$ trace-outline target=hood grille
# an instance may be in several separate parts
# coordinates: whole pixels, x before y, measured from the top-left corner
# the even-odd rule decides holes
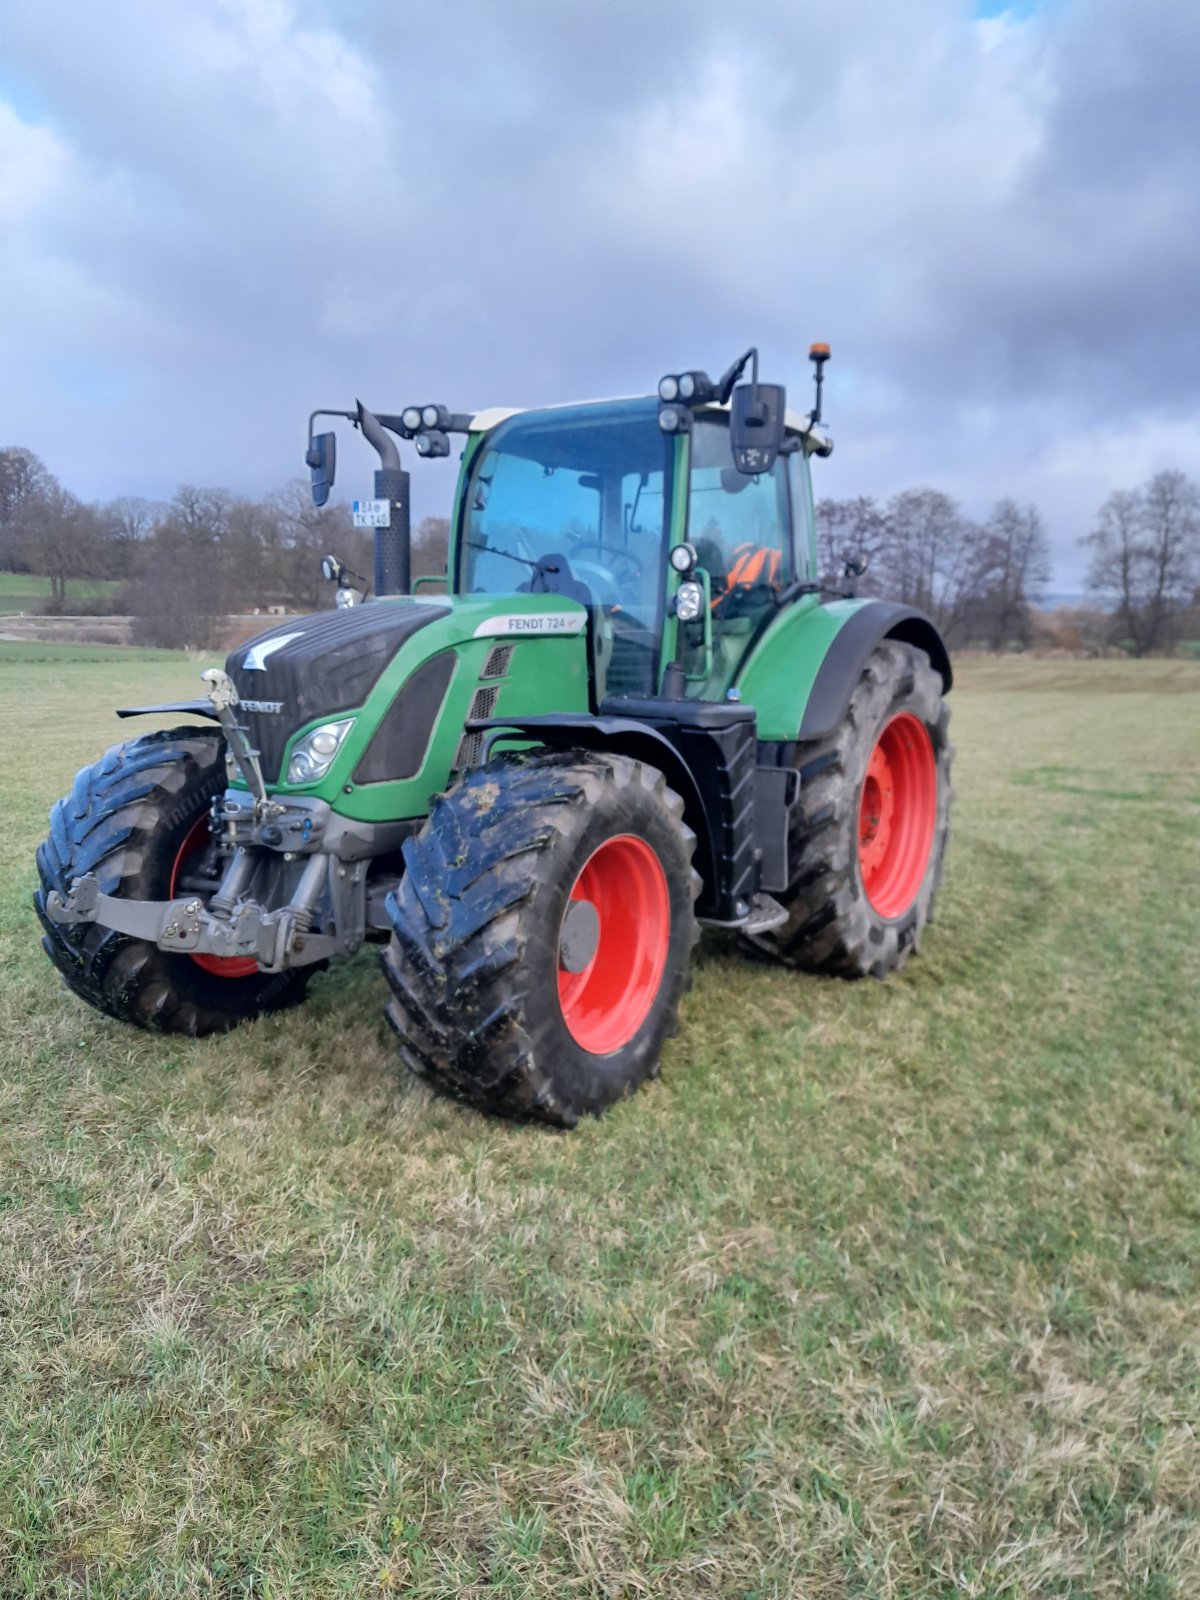
[[[294,730],[316,718],[333,718],[362,705],[390,660],[409,637],[447,612],[448,608],[398,599],[293,618],[231,652],[225,665],[241,700],[281,706],[280,712],[253,711],[241,707],[239,714],[259,755],[267,783],[278,783],[284,749]],[[245,666],[256,646],[260,648],[263,670]],[[268,647],[275,638],[281,642],[273,651]]]

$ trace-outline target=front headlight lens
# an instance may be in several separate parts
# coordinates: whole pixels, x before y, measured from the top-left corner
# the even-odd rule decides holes
[[[687,581],[679,585],[675,599],[676,616],[681,622],[688,623],[696,620],[702,613],[704,597],[702,585],[693,581]]]
[[[318,726],[304,736],[293,749],[288,768],[288,783],[303,784],[318,781],[326,775],[355,719],[351,718]]]

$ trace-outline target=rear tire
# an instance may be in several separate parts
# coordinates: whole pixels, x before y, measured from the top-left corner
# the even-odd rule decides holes
[[[404,845],[406,874],[388,903],[394,934],[381,962],[394,996],[386,1011],[409,1069],[445,1092],[491,1112],[572,1127],[584,1113],[598,1114],[657,1072],[663,1042],[674,1030],[696,933],[693,905],[700,882],[691,865],[695,837],[682,821],[683,804],[656,769],[620,755],[542,752],[498,757],[437,798],[418,836]]]
[[[823,740],[796,746],[793,763],[802,775],[790,842],[791,888],[776,898],[790,911],[787,923],[750,941],[756,949],[792,966],[849,977],[886,976],[919,949],[921,934],[933,915],[949,833],[953,748],[948,739],[949,712],[942,695],[942,681],[923,650],[887,639],[871,654],[837,730]]]
[[[44,930],[42,946],[69,986],[81,998],[105,1014],[143,1028],[190,1035],[221,1033],[260,1014],[285,1008],[301,1001],[313,967],[267,975],[247,961],[175,954],[94,923],[56,924],[46,915],[46,897],[52,889],[66,896],[75,877],[95,873],[102,893],[128,899],[159,900],[171,898],[180,865],[203,839],[205,817],[213,798],[225,788],[224,741],[219,732],[187,727],[154,732],[109,749],[103,758],[77,775],[71,793],[56,803],[50,815],[50,834],[36,852],[40,884],[33,901]]]

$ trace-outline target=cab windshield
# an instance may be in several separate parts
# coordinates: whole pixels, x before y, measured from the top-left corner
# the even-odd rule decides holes
[[[459,546],[459,593],[559,593],[619,616],[628,624],[657,631],[664,566],[671,447],[657,425],[657,404],[652,400],[636,400],[517,415],[491,433],[472,466],[463,504]]]

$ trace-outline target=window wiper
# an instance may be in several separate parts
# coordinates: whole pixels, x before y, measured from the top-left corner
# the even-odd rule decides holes
[[[493,547],[484,542],[466,540],[467,544],[473,548],[489,554],[496,554],[528,567],[535,572],[557,573],[561,569],[557,566],[544,566],[541,561],[523,557],[499,547]]]

